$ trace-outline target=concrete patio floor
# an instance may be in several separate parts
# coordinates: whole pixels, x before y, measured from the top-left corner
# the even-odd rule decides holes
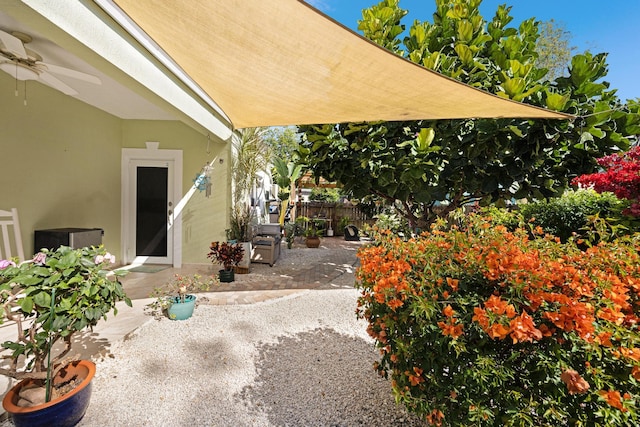
[[[340,237],[324,237],[318,249],[306,248],[303,242],[296,240],[292,249],[287,249],[286,243],[282,242],[281,255],[272,268],[268,264],[252,263],[248,274],[235,274],[235,281],[230,283],[221,283],[206,294],[212,304],[228,304],[249,303],[275,297],[282,291],[286,294],[303,289],[324,289],[353,287],[355,266],[357,261],[356,252],[365,243],[361,241],[347,241]],[[123,280],[125,291],[131,299],[146,299],[154,288],[170,280],[174,274],[188,275],[193,274],[217,276],[220,266],[212,264],[185,264],[179,269],[169,268],[153,273],[130,272]]]

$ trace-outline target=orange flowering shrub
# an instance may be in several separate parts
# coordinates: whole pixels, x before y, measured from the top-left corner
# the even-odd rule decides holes
[[[640,237],[634,236],[580,250],[571,240],[565,243],[538,230],[508,230],[480,216],[471,215],[458,227],[450,227],[443,222],[436,223],[429,232],[409,241],[403,241],[385,232],[375,233],[375,243],[361,249],[357,283],[362,292],[357,313],[369,322],[368,333],[376,339],[382,357],[375,367],[382,376],[389,377],[397,399],[434,425],[603,426],[640,424],[635,402],[640,394],[640,335],[638,331],[640,316]]]

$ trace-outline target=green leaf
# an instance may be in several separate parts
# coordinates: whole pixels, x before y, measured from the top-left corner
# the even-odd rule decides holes
[[[510,78],[503,82],[502,86],[509,97],[513,99],[519,95],[523,92],[526,86],[526,81],[522,78]]]
[[[26,313],[31,313],[34,307],[34,303],[32,298],[30,297],[19,298],[19,304],[22,311]]]
[[[592,128],[589,128],[588,132],[595,137],[601,139],[605,137],[606,136],[606,132],[605,132],[601,129],[594,127],[590,127]]]
[[[594,140],[592,133],[591,133],[587,131],[581,133],[579,142],[582,144],[583,144],[588,141],[593,142]]]
[[[454,49],[456,53],[464,65],[471,65],[473,62],[473,54],[471,50],[467,45],[459,43],[455,45]]]
[[[428,150],[435,137],[435,132],[433,128],[421,128],[418,134],[417,139],[417,149],[420,153]]]
[[[33,296],[33,302],[37,305],[41,307],[50,307],[51,305],[51,296],[48,292],[42,291],[43,292],[39,292]]]
[[[570,98],[569,95],[563,95],[556,93],[552,93],[547,90],[546,93],[547,94],[546,101],[546,108],[556,111],[564,111],[568,102]]]
[[[458,22],[457,27],[457,36],[459,41],[467,43],[471,41],[473,37],[473,33],[474,29],[472,23],[465,19],[463,19]]]

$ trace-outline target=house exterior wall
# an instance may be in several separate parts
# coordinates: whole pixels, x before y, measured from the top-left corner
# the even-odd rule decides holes
[[[209,241],[224,237],[230,201],[228,159],[229,145],[212,137],[207,154],[207,138],[179,121],[154,121],[122,120],[36,82],[27,81],[27,106],[23,106],[24,82],[18,82],[19,97],[12,96],[17,84],[10,76],[0,72],[0,176],[0,209],[19,208],[22,238],[27,258],[34,253],[34,230],[65,227],[100,228],[104,230],[103,244],[121,260],[121,148],[145,148],[145,141],[159,141],[161,149],[180,149],[184,152],[183,194],[187,194],[195,176],[206,162],[218,157],[225,159],[222,164],[216,163],[212,172],[213,190],[209,198],[196,190],[186,204],[183,214],[183,263],[205,262]]]
[[[184,124],[177,122],[139,121],[125,121],[123,125],[123,144],[128,148],[145,148],[145,141],[159,142],[159,149],[176,149],[183,150],[183,183],[181,192],[186,201],[182,214],[182,263],[210,263],[206,257],[211,242],[217,240],[225,240],[225,230],[228,226],[231,196],[230,191],[230,144],[213,137],[208,142],[207,137],[194,131]],[[191,191],[195,179],[207,162],[212,164],[211,180],[212,186],[209,198],[204,191]]]

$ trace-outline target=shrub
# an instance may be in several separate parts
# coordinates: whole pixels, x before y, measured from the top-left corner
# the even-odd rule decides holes
[[[564,242],[572,236],[596,243],[603,238],[608,239],[631,233],[638,228],[639,221],[622,213],[628,207],[628,202],[619,199],[612,193],[598,193],[593,190],[581,189],[566,192],[560,197],[547,200],[517,205],[515,209],[509,210],[493,207],[483,208],[482,212],[491,216],[492,222],[506,226],[511,231],[524,224],[529,224],[534,227],[540,226],[545,233],[552,234],[558,237]],[[605,234],[601,228],[604,221],[611,231]]]
[[[393,233],[402,237],[411,237],[411,229],[409,224],[407,220],[403,217],[398,214],[394,211],[388,212],[382,212],[375,216],[376,221],[374,224],[374,226],[380,229],[390,230]]]
[[[361,249],[357,285],[361,291],[358,314],[369,322],[368,331],[376,340],[382,359],[374,366],[382,376],[389,377],[397,400],[434,425],[475,425],[559,426],[638,425],[636,403],[640,390],[640,337],[638,333],[640,276],[640,237],[634,236],[580,250],[571,239],[565,244],[553,236],[542,234],[538,226],[532,239],[530,230],[517,229],[512,232],[477,215],[470,215],[461,227],[437,222],[428,233],[406,242],[385,233],[375,234],[376,243]]]
[[[567,191],[562,197],[533,203],[520,205],[519,209],[525,222],[530,222],[535,225],[541,226],[545,232],[558,236],[564,242],[575,233],[582,234],[589,223],[589,217],[596,214],[604,218],[620,217],[623,208],[620,200],[610,193],[599,194],[592,190],[579,190],[575,191]]]
[[[594,188],[598,193],[607,192],[613,193],[619,198],[630,202],[625,213],[636,217],[640,217],[640,146],[634,146],[629,151],[616,153],[601,158],[597,160],[598,164],[606,170],[597,173],[582,175],[573,180],[573,184]]]

